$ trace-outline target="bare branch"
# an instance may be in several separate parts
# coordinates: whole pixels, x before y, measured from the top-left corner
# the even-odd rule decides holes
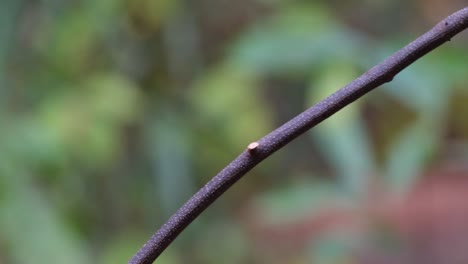
[[[318,103],[256,142],[252,143],[234,160],[222,170],[181,207],[143,246],[129,262],[129,264],[148,264],[153,262],[164,250],[194,219],[244,175],[260,162],[287,144],[297,137],[349,104],[375,88],[393,79],[395,75],[421,57],[450,39],[468,27],[468,7],[465,8],[447,17],[429,31],[359,77],[333,94]]]

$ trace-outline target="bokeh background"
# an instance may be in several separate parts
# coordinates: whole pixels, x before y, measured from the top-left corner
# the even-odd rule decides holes
[[[420,0],[406,1],[364,0],[360,1],[238,0],[1,0],[0,5],[0,263],[24,264],[35,263],[125,263],[159,226],[200,187],[252,142],[350,81],[431,27],[442,18],[466,5],[467,1]],[[468,166],[468,33],[463,33],[402,72],[393,82],[376,90],[292,143],[247,175],[191,225],[159,259],[160,264],[197,263],[357,263],[468,263]]]

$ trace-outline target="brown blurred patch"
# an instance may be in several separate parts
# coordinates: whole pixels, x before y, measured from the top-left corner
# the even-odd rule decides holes
[[[419,0],[417,2],[418,8],[421,10],[422,16],[433,24],[438,23],[441,19],[454,12],[466,6],[466,0],[455,0],[451,1],[437,0]]]

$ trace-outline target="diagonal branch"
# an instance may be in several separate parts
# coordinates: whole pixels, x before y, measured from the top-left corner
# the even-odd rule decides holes
[[[151,264],[181,232],[211,204],[237,181],[260,162],[305,132],[341,109],[377,87],[392,80],[394,76],[421,57],[450,39],[468,27],[468,7],[465,8],[449,16],[440,22],[432,29],[409,44],[347,85],[302,113],[256,142],[252,143],[235,159],[204,186],[163,225],[136,254],[129,262],[129,264]]]

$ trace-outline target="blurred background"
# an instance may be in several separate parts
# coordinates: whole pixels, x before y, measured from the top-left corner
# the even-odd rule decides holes
[[[197,190],[252,142],[349,82],[430,28],[447,15],[466,6],[466,1],[421,0],[401,1],[198,0],[1,0],[0,9],[0,263],[24,264],[35,263],[125,263],[150,236]],[[157,263],[166,264],[191,263],[357,263],[468,263],[468,162],[468,34],[462,33],[403,72],[392,82],[374,91],[292,143],[251,172],[211,207],[170,246]]]

